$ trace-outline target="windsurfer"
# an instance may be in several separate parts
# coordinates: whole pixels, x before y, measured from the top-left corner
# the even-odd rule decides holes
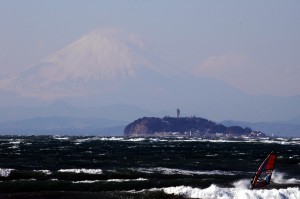
[[[273,172],[277,156],[276,153],[272,152],[271,152],[263,162],[260,166],[255,175],[255,177],[252,177],[250,187],[251,189],[262,188],[270,184],[272,172]]]
[[[251,182],[250,182],[252,186],[255,176],[255,174],[251,179]]]
[[[266,184],[269,184],[271,179],[271,174],[270,173],[265,177],[264,181],[265,179]]]

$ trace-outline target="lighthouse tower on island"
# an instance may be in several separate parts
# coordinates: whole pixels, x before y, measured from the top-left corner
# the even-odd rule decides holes
[[[181,109],[177,108],[177,118],[181,117],[180,116],[180,110]]]

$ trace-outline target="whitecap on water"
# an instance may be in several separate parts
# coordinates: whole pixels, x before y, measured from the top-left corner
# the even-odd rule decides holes
[[[18,149],[20,147],[18,145],[14,145],[10,147],[7,148],[12,149]]]
[[[269,190],[265,189],[257,190],[251,190],[247,188],[236,187],[234,188],[221,188],[213,184],[209,187],[204,189],[199,188],[195,188],[187,186],[182,186],[163,188],[162,189],[165,193],[170,194],[180,195],[189,198],[194,198],[217,199],[243,199],[272,198],[276,198],[281,199],[279,198],[300,199],[300,192],[299,188],[274,189]]]
[[[79,184],[83,183],[87,184],[96,183],[100,181],[101,180],[84,180],[82,181],[72,181],[72,183]]]
[[[86,183],[88,184],[100,182],[115,182],[119,183],[123,182],[127,182],[142,181],[146,181],[149,179],[142,178],[139,178],[135,179],[116,179],[100,180],[89,180],[77,181],[73,181],[71,182],[76,184],[81,183]]]
[[[293,138],[290,140],[296,141],[300,141],[300,138]]]
[[[53,135],[53,139],[60,140],[68,140],[71,138],[69,137],[64,137],[55,135],[54,137]]]
[[[81,138],[83,139],[78,139],[74,140],[75,144],[81,144],[82,142],[86,142],[91,140],[91,138]]]
[[[15,170],[14,169],[0,168],[0,176],[3,177],[8,177],[10,175],[11,171]]]
[[[17,145],[21,143],[21,140],[16,140],[9,142],[9,144]]]
[[[154,167],[156,168],[134,168],[130,169],[132,170],[144,173],[160,173],[166,175],[204,175],[234,175],[240,172],[232,172],[216,170],[208,171],[195,171],[189,170],[177,169],[158,167]]]
[[[47,175],[51,175],[53,173],[51,171],[47,170],[34,170],[34,172],[37,172],[42,173]]]
[[[292,178],[287,178],[285,173],[274,171],[273,172],[271,181],[277,184],[296,184],[300,183],[300,179]],[[234,187],[238,188],[247,189],[249,186],[250,188],[250,183],[249,179],[244,179],[233,183]]]
[[[287,178],[285,173],[274,171],[272,175],[272,181],[278,184],[296,184],[300,183],[300,179],[292,178]]]
[[[206,155],[206,157],[215,157],[219,155],[217,154],[210,154]]]
[[[125,139],[122,137],[103,137],[101,138],[100,139],[100,140],[105,141],[122,141]]]
[[[281,138],[273,139],[268,137],[264,138],[257,138],[245,137],[241,138],[237,137],[238,138],[220,139],[214,139],[192,138],[179,137],[175,138],[154,138],[136,137],[132,138],[116,137],[99,137],[95,136],[97,137],[79,138],[75,140],[74,141],[76,145],[77,145],[83,142],[96,141],[94,140],[107,141],[121,141],[142,142],[148,140],[152,142],[203,142],[224,143],[234,143],[247,142],[245,143],[254,142],[259,142],[268,144],[272,144],[291,145],[300,144],[299,139],[300,141],[300,138],[296,138],[289,140],[285,138]],[[71,139],[68,137],[54,136],[54,139],[65,140]]]
[[[107,182],[124,182],[139,181],[146,181],[149,179],[142,178],[139,178],[135,179],[108,179]]]
[[[126,141],[139,142],[145,141],[147,139],[145,138],[133,138],[125,140]]]
[[[73,173],[78,173],[93,174],[103,174],[102,170],[100,169],[86,169],[82,168],[84,169],[62,169],[58,170],[58,172]]]
[[[250,180],[248,179],[243,179],[238,181],[237,181],[233,183],[233,184],[235,188],[246,189],[250,187]]]
[[[276,139],[278,140],[263,140],[259,141],[262,143],[269,144],[273,144],[288,145],[300,145],[300,142],[298,141],[281,140]]]

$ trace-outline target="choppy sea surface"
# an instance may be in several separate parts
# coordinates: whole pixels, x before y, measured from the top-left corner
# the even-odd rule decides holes
[[[262,138],[258,139],[248,138],[216,139],[212,140],[197,138],[139,138],[105,137],[31,136],[0,136],[0,198],[135,198],[220,198],[224,199],[237,198],[289,198],[300,199],[300,139],[296,138],[292,139],[276,138],[278,139]],[[250,179],[255,173],[261,163],[272,150],[279,154],[271,181],[271,184],[264,189],[250,190]]]

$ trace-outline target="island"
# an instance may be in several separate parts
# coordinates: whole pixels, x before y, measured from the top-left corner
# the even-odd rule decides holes
[[[199,117],[166,117],[161,118],[153,117],[146,117],[140,118],[129,124],[125,127],[124,132],[124,136],[129,137],[178,137],[182,136],[189,137],[224,137],[241,136],[258,137],[262,137],[267,136],[263,133],[258,131],[254,131],[249,128],[243,128],[239,126],[233,126],[227,127],[221,124]]]

